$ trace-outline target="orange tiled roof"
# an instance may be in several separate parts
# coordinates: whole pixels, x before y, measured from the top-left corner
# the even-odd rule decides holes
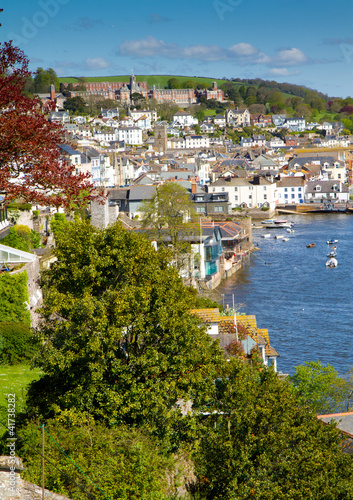
[[[193,309],[190,311],[192,314],[196,314],[203,322],[208,323],[215,322],[219,322],[221,318],[218,308],[208,308],[206,309]]]

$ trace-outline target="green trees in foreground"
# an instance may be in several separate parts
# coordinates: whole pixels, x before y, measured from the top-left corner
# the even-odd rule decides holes
[[[340,433],[331,425],[325,426],[298,396],[291,383],[281,380],[272,370],[262,366],[250,366],[235,358],[227,362],[219,348],[189,312],[195,304],[195,297],[183,284],[175,268],[170,263],[170,253],[163,248],[157,252],[143,236],[123,230],[118,223],[102,231],[84,222],[63,222],[56,227],[57,261],[42,276],[45,298],[42,326],[39,333],[45,341],[35,360],[35,365],[43,370],[43,376],[29,387],[26,415],[18,435],[29,442],[18,441],[16,450],[27,464],[27,479],[41,484],[40,459],[34,450],[40,448],[40,425],[44,422],[49,432],[65,451],[96,484],[112,499],[158,499],[177,498],[176,482],[186,483],[182,469],[191,469],[187,487],[183,489],[183,498],[234,500],[238,499],[279,500],[348,500],[353,498],[352,458],[342,453]],[[49,466],[46,473],[47,487],[74,498],[85,498],[80,489]],[[47,452],[57,465],[93,494],[93,486],[51,442]]]
[[[28,404],[30,414],[51,418],[56,417],[76,423],[91,417],[108,425],[122,424],[147,425],[157,433],[165,434],[174,420],[179,418],[178,400],[192,400],[196,408],[209,398],[214,388],[217,366],[222,360],[222,352],[199,325],[199,321],[189,313],[192,295],[187,293],[175,268],[169,264],[170,254],[164,250],[156,252],[149,241],[142,236],[122,229],[118,224],[103,230],[97,230],[85,222],[66,223],[57,234],[56,261],[50,270],[42,272],[42,283],[47,297],[43,309],[44,320],[41,331],[45,345],[35,360],[35,365],[43,370],[45,375],[30,387]]]
[[[198,488],[201,498],[218,500],[233,499],[279,500],[336,499],[353,499],[352,476],[352,459],[341,451],[339,434],[333,425],[325,426],[317,421],[316,416],[300,405],[289,384],[280,380],[272,370],[254,370],[235,361],[233,366],[229,366],[221,382],[217,396],[210,409],[210,413],[203,428],[199,451],[196,456],[196,468],[198,479]]]

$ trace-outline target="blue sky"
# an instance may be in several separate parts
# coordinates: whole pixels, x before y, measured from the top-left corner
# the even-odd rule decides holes
[[[332,1],[282,0],[179,0],[175,2],[158,1],[90,0],[2,0],[4,11],[1,15],[1,41],[12,39],[29,57],[31,71],[39,67],[54,68],[59,76],[96,76],[130,74],[132,69],[135,74],[171,74],[223,78],[260,78],[305,85],[333,96],[352,96],[353,58],[353,39],[352,26],[353,2],[349,0]]]

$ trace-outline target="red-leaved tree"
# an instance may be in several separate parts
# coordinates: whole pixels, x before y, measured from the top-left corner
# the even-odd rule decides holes
[[[22,51],[9,42],[0,45],[0,192],[5,193],[8,200],[16,199],[59,207],[63,206],[66,210],[83,205],[95,197],[89,174],[75,174],[75,167],[66,165],[59,152],[58,145],[63,143],[64,132],[61,126],[48,122],[42,112],[41,103],[38,99],[28,97],[24,95],[25,84],[30,74],[28,70],[28,60]]]

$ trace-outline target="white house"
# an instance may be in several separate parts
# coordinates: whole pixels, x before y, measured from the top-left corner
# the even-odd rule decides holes
[[[189,149],[190,148],[196,149],[201,148],[208,148],[209,146],[209,137],[207,136],[191,135],[185,137],[185,148]]]
[[[117,135],[115,130],[103,130],[95,132],[94,131],[93,138],[96,140],[100,142],[106,142],[116,141],[117,139]]]
[[[287,128],[293,132],[297,132],[304,131],[306,127],[306,122],[304,118],[303,117],[297,118],[299,117],[296,117],[292,118],[287,118],[284,123],[283,127]]]
[[[273,148],[281,148],[285,147],[286,144],[285,143],[281,138],[277,137],[273,137],[271,140],[266,143],[268,147]]]
[[[208,186],[206,190],[210,193],[221,192],[227,192],[232,209],[241,206],[251,208],[267,206],[271,209],[275,209],[276,193],[276,183],[271,183],[267,180],[259,176],[254,176],[254,178],[220,178]]]
[[[194,125],[198,124],[198,119],[194,118],[191,114],[183,110],[179,110],[178,112],[173,115],[173,126],[176,126],[184,128],[185,127],[190,127]]]
[[[152,128],[152,123],[150,117],[145,115],[140,116],[135,122],[135,125],[143,130],[151,130]]]
[[[202,133],[212,133],[216,130],[215,129],[213,124],[206,123],[202,123],[200,127]]]
[[[312,181],[308,181],[306,186],[305,193],[305,203],[345,203],[349,201],[349,188],[340,181],[332,180],[314,180]]]
[[[223,115],[219,114],[214,117],[213,122],[215,125],[221,127],[219,128],[224,128],[226,125],[226,119]]]
[[[288,177],[281,177],[280,181],[275,182],[277,186],[276,193],[276,204],[298,204],[303,203],[304,199],[305,182],[302,176],[298,177],[294,176]]]
[[[140,128],[136,127],[126,127],[122,128],[118,128],[117,131],[117,140],[119,141],[123,141],[127,144],[136,145],[141,145],[143,144],[142,135],[142,131]]]
[[[134,122],[135,122],[144,116],[148,118],[150,118],[149,119],[151,123],[157,120],[157,112],[154,110],[132,110],[128,113]]]
[[[257,147],[265,147],[266,143],[266,139],[264,135],[254,135],[253,138],[253,142],[252,146]]]
[[[240,143],[241,147],[248,148],[252,147],[254,145],[253,143],[253,139],[251,138],[247,138],[241,137],[241,141]]]

